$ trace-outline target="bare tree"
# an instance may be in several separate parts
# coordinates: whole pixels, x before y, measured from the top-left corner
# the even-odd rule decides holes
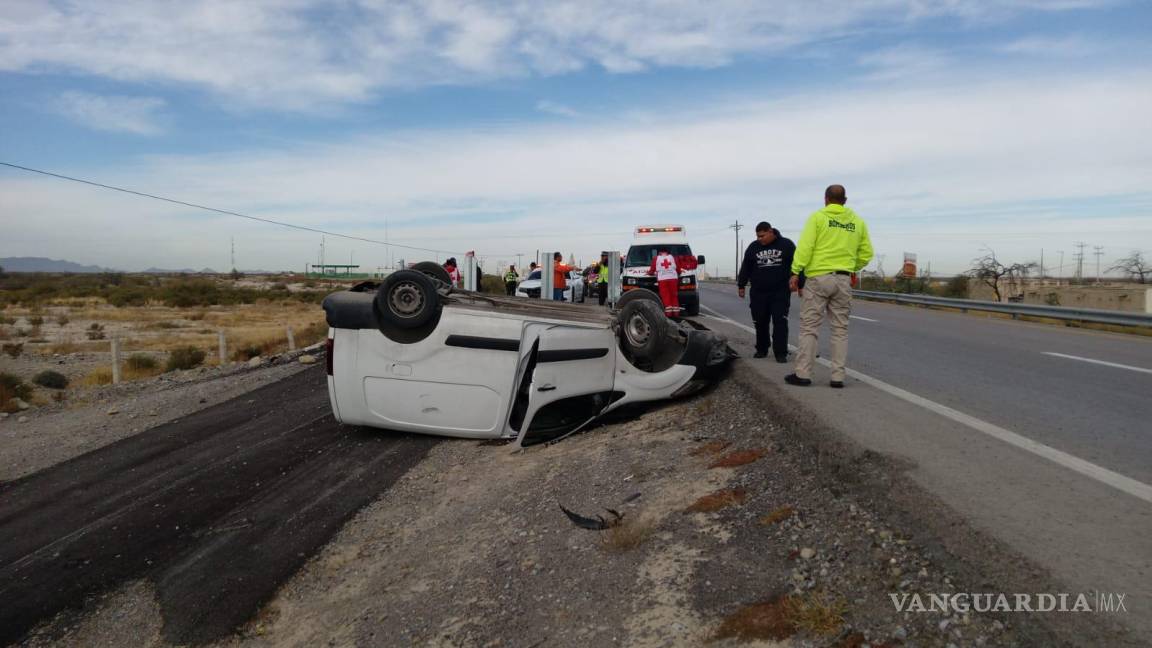
[[[1004,264],[997,259],[994,250],[985,248],[985,254],[973,260],[971,269],[967,274],[990,288],[993,292],[997,302],[1004,301],[1002,294],[1004,290],[1010,289],[1016,291],[1037,264],[1033,262],[1023,263]]]
[[[1144,284],[1152,273],[1152,267],[1147,260],[1144,259],[1142,252],[1138,250],[1133,250],[1130,256],[1118,260],[1117,264],[1108,269],[1108,272],[1117,271],[1121,272],[1131,279],[1137,280],[1140,284]]]

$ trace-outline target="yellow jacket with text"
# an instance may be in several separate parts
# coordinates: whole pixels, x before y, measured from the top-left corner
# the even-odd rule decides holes
[[[857,272],[865,267],[872,258],[873,250],[865,222],[849,208],[838,204],[829,204],[809,217],[800,236],[791,267],[792,274],[799,274],[802,270],[808,278],[838,271]]]

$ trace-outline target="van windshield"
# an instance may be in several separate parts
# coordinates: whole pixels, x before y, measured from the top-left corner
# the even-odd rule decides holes
[[[644,266],[649,266],[651,262],[657,255],[660,249],[665,248],[674,256],[678,259],[685,257],[691,257],[692,253],[689,245],[685,244],[669,244],[665,245],[634,245],[629,248],[625,266],[629,267]]]

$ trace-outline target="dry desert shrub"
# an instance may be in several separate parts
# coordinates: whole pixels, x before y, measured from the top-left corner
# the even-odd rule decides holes
[[[605,550],[613,552],[624,552],[635,548],[641,545],[653,534],[656,525],[652,521],[638,517],[627,517],[622,519],[615,525],[604,531],[601,537],[601,544]]]
[[[781,595],[765,601],[745,606],[723,620],[715,635],[715,639],[720,640],[734,638],[742,641],[771,640],[780,641],[793,636],[797,631],[797,625],[791,613],[789,596]]]
[[[50,354],[56,354],[65,355],[75,353],[81,350],[81,347],[70,337],[66,337],[48,348],[47,352]]]
[[[99,367],[86,374],[81,380],[81,386],[90,387],[112,384],[113,380],[113,373],[111,367]]]
[[[125,360],[122,370],[122,377],[126,380],[137,380],[152,377],[164,372],[157,359],[150,355],[142,353],[134,353]]]
[[[53,389],[65,389],[69,383],[69,379],[64,375],[58,372],[50,370],[46,370],[39,373],[34,377],[32,382],[43,387]]]
[[[192,346],[186,346],[174,349],[169,356],[165,370],[168,371],[192,369],[203,363],[207,355],[205,351]]]
[[[836,634],[841,630],[848,607],[844,600],[819,591],[810,591],[803,594],[790,596],[787,605],[791,616],[797,627],[814,636],[828,636]]]

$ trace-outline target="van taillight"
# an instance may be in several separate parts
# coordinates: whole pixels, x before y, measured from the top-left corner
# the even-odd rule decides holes
[[[325,359],[327,375],[332,377],[333,373],[334,338],[335,337],[329,337],[326,341],[326,361]]]

